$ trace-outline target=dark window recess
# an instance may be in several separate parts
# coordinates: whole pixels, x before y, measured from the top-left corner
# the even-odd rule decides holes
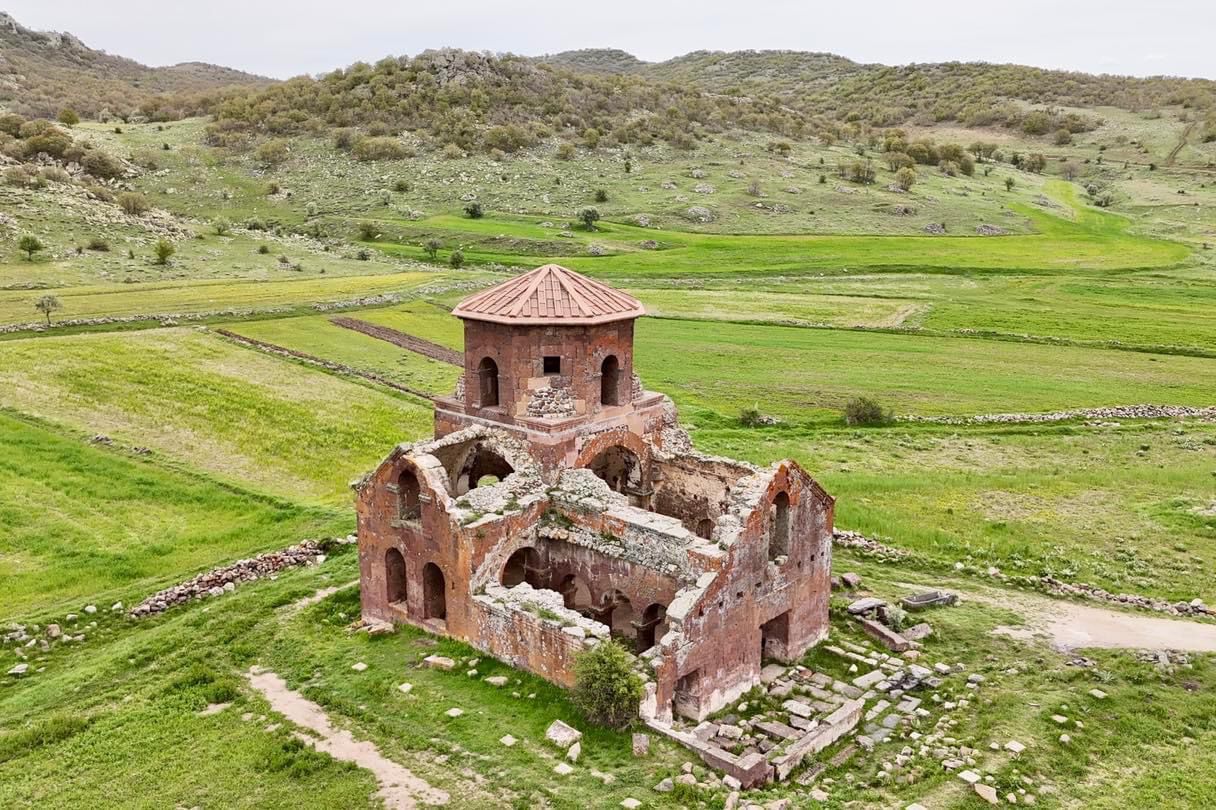
[[[560,356],[544,356],[543,361],[543,371],[545,375],[554,374],[561,374],[561,360]]]

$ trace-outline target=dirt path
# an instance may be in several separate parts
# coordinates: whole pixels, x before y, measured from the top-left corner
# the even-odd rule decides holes
[[[372,772],[380,786],[377,794],[391,810],[411,810],[420,804],[435,805],[446,804],[450,798],[446,792],[434,788],[399,764],[384,757],[373,743],[355,740],[349,731],[334,728],[324,711],[299,693],[289,689],[285,681],[275,673],[252,667],[247,675],[250,684],[269,701],[273,709],[297,725],[315,732],[320,739],[296,731],[297,737],[318,750],[329,754],[336,759],[351,762]]]
[[[355,331],[442,362],[463,367],[464,359],[462,352],[443,346],[413,335],[358,319],[343,316],[330,319],[335,325]]]
[[[1180,152],[1187,144],[1189,138],[1196,126],[1196,122],[1192,121],[1186,126],[1178,144],[1172,149],[1164,163],[1168,166],[1173,166],[1177,156]]]
[[[1199,652],[1216,652],[1216,624],[1150,616],[1074,603],[1019,591],[970,588],[956,591],[964,598],[985,604],[1009,609],[1024,615],[1026,626],[1002,626],[994,629],[993,633],[1026,640],[1045,638],[1058,650],[1071,650],[1085,648],[1138,649],[1166,649]],[[919,591],[924,589],[920,586],[907,586]]]

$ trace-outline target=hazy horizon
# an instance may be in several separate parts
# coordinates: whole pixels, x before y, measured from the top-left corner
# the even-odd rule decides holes
[[[361,4],[346,14],[336,14],[328,3],[271,1],[255,4],[216,0],[195,10],[178,7],[170,14],[152,0],[118,0],[102,5],[82,0],[12,0],[1,7],[27,28],[70,32],[91,47],[154,66],[193,61],[206,62],[277,78],[326,72],[352,63],[446,47],[535,55],[590,48],[617,48],[654,63],[694,51],[783,50],[829,52],[860,62],[890,64],[960,61],[1021,64],[1053,69],[1138,76],[1163,75],[1216,79],[1216,52],[1205,39],[1216,26],[1216,5],[1170,0],[1146,7],[1082,0],[1066,4],[1029,0],[1012,13],[976,14],[976,5],[953,0],[911,5],[879,2],[820,11],[793,0],[761,0],[743,5],[708,0],[694,12],[636,0],[622,0],[608,12],[539,0],[504,5],[478,0],[466,0],[458,15],[440,7],[408,8],[381,0]]]

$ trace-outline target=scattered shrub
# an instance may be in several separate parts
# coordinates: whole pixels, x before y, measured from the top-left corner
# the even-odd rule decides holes
[[[572,699],[589,721],[599,725],[619,729],[627,727],[636,717],[643,690],[642,680],[633,670],[633,657],[615,638],[601,642],[592,648],[578,653],[575,662],[575,684]]]
[[[356,258],[360,261],[369,261],[371,257],[371,253],[368,249],[364,248],[360,248],[356,254]]]
[[[166,239],[162,238],[154,244],[153,251],[156,264],[163,266],[168,264],[170,258],[175,254],[176,250],[174,244]]]
[[[220,218],[213,221],[213,228],[216,234],[220,236],[227,235],[231,229],[231,225],[227,219]]]
[[[280,165],[288,159],[290,153],[289,146],[286,140],[277,138],[266,141],[259,145],[255,151],[255,157],[258,162],[267,167],[272,167]]]
[[[573,143],[564,142],[557,147],[557,157],[562,160],[570,160],[574,158],[576,154],[576,148]]]
[[[470,219],[481,219],[484,215],[484,211],[480,202],[472,201],[464,207],[464,212]]]
[[[92,251],[103,252],[108,252],[110,248],[109,244],[106,240],[99,237],[92,237],[87,244],[87,248]]]
[[[442,244],[437,238],[431,238],[424,244],[423,249],[429,260],[433,262],[437,260],[438,252],[442,248]]]
[[[140,216],[150,210],[150,205],[147,199],[143,194],[136,192],[124,192],[118,196],[117,202],[121,209],[127,214],[133,216]]]
[[[412,186],[407,180],[399,179],[393,184],[393,190],[398,193],[406,193],[412,191]]]
[[[597,189],[594,195],[594,200],[598,203],[603,203],[607,202],[609,198],[608,193],[605,189]]]
[[[265,244],[260,244],[257,251],[261,255],[267,255],[271,252],[269,246]]]
[[[905,191],[910,190],[916,182],[917,176],[915,170],[909,166],[904,166],[897,171],[895,175],[895,183],[897,187]]]
[[[120,177],[125,173],[121,162],[104,152],[95,149],[85,153],[80,163],[83,169],[92,176],[101,179],[111,179]]]
[[[372,241],[376,239],[380,232],[377,224],[372,222],[365,221],[360,223],[358,227],[359,238],[364,241]]]
[[[852,400],[847,403],[844,410],[844,420],[847,425],[854,426],[878,426],[888,424],[893,421],[893,415],[874,400],[864,397],[860,397]]]
[[[409,157],[409,151],[404,144],[394,137],[373,136],[359,139],[355,144],[352,153],[357,160],[364,161],[399,160]]]
[[[449,265],[455,269],[459,269],[463,266],[465,261],[463,252],[459,249],[455,249],[449,256]]]

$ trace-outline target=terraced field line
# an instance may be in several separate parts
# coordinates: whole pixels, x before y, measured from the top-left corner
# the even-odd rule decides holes
[[[297,360],[326,370],[341,375],[361,378],[392,389],[428,400],[433,401],[434,395],[393,381],[375,373],[363,371],[316,356],[238,334],[218,327],[214,333],[234,343],[253,350]]]
[[[393,329],[350,317],[341,316],[329,319],[333,324],[389,343],[432,359],[460,367],[464,365],[463,353],[416,336]]]
[[[434,788],[403,766],[383,756],[373,742],[355,740],[349,731],[335,728],[322,708],[288,687],[284,679],[275,673],[252,666],[247,675],[250,684],[267,699],[273,709],[290,721],[319,735],[319,739],[297,731],[294,735],[303,742],[339,760],[350,762],[370,771],[381,786],[377,793],[389,810],[413,810],[420,803],[428,805],[445,805],[451,799],[447,792]]]

